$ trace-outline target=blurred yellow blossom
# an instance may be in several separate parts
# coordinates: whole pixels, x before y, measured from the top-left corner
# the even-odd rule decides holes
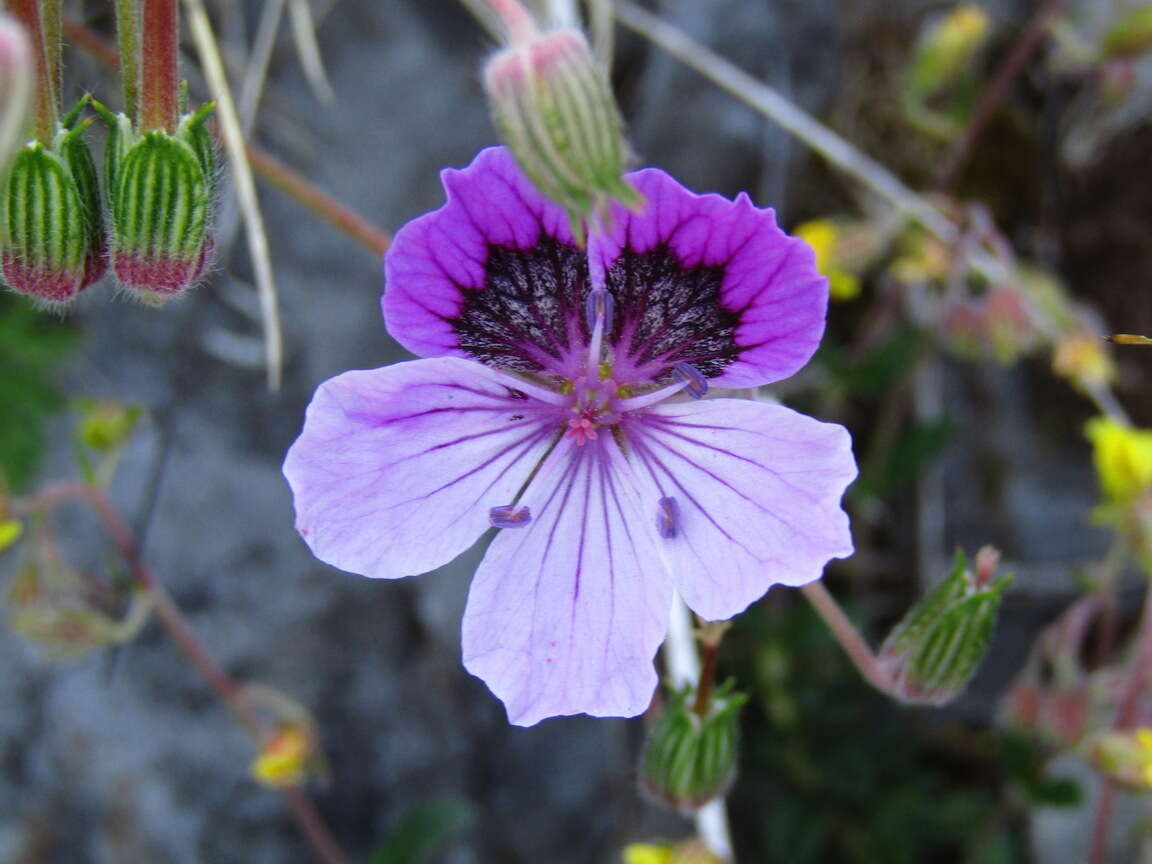
[[[0,553],[14,545],[19,539],[23,533],[23,525],[20,521],[12,519],[5,519],[0,516]]]
[[[274,789],[286,789],[300,785],[307,777],[314,758],[314,749],[313,737],[308,729],[298,724],[286,724],[268,738],[252,764],[250,771],[252,778],[262,785]]]
[[[1091,749],[1092,761],[1099,770],[1112,779],[1135,791],[1152,791],[1152,728],[1141,727],[1137,729],[1104,733],[1095,740]]]
[[[795,235],[809,244],[815,252],[817,268],[828,278],[830,296],[833,301],[850,301],[859,296],[861,289],[859,278],[853,273],[843,268],[839,248],[842,238],[841,229],[832,221],[825,219],[806,221],[795,228]]]
[[[1102,339],[1094,333],[1082,330],[1061,337],[1055,345],[1052,360],[1053,371],[1058,375],[1067,379],[1082,389],[1109,385],[1114,381],[1116,372],[1115,367]]]
[[[1152,488],[1152,431],[1135,429],[1127,425],[1105,417],[1097,417],[1087,421],[1085,433],[1093,445],[1095,465],[1101,490],[1111,502],[1121,504],[1129,503]]]
[[[987,14],[982,7],[974,3],[965,3],[954,8],[924,32],[913,60],[910,86],[914,95],[922,98],[953,83],[987,41],[990,21]]]
[[[631,844],[623,849],[623,864],[722,864],[721,860],[707,849],[703,844],[695,839],[677,844]]]

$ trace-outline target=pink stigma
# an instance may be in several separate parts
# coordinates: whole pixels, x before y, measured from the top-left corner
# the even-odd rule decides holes
[[[594,440],[598,438],[597,425],[586,413],[567,422],[569,427],[565,435],[566,438],[574,439],[577,446],[582,446],[590,440]]]

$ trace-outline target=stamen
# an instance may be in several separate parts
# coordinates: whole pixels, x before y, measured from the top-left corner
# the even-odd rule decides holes
[[[522,505],[503,505],[490,508],[489,515],[491,524],[498,528],[519,528],[528,525],[531,520],[530,508]]]
[[[679,532],[680,514],[677,500],[672,497],[663,497],[658,501],[657,514],[657,528],[661,537],[665,539],[675,538]]]
[[[596,288],[589,293],[586,299],[586,321],[590,333],[594,332],[598,323],[602,325],[602,333],[609,333],[612,327],[614,312],[614,301],[612,295],[603,288]]]
[[[679,380],[685,383],[685,388],[691,397],[697,399],[703,398],[708,392],[708,382],[704,375],[692,364],[685,362],[677,362],[673,368],[673,373]]]

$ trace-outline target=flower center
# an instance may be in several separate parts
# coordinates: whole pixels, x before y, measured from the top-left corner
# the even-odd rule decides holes
[[[620,411],[617,404],[619,386],[610,376],[610,369],[606,369],[597,374],[590,374],[580,379],[570,382],[571,398],[569,409],[571,415],[566,424],[565,437],[574,440],[578,447],[598,438],[599,427],[619,423]]]

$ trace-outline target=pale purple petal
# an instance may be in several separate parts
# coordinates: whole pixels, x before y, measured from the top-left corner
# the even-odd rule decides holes
[[[672,569],[674,582],[690,607],[707,620],[726,619],[738,614],[775,584],[801,586],[819,578],[829,559],[846,557],[854,551],[847,516],[839,505],[844,491],[857,474],[849,434],[842,426],[822,423],[778,405],[743,400],[719,399],[687,403],[665,403],[631,419],[627,432],[640,482],[644,485],[650,524]],[[676,528],[669,530],[669,509],[664,499],[675,499]]]
[[[557,409],[508,386],[517,382],[479,364],[451,357],[404,362],[376,370],[347,372],[322,384],[308,408],[304,430],[287,454],[283,470],[294,492],[298,530],[318,558],[342,569],[371,577],[394,578],[424,572],[446,563],[473,544],[488,527],[489,507],[510,504],[558,432]]]
[[[555,471],[533,483],[523,501],[532,508],[533,520],[530,526],[501,532],[493,542],[472,583],[463,626],[463,650],[466,669],[483,680],[505,704],[511,723],[528,726],[550,716],[584,713],[596,716],[634,716],[647,708],[656,684],[653,657],[666,632],[671,585],[648,521],[643,518],[635,490],[621,472],[621,456],[614,442],[606,437],[579,447],[566,440],[559,444]]]
[[[563,208],[543,198],[516,166],[514,158],[502,147],[482,151],[465,170],[445,170],[441,177],[447,193],[446,205],[413,221],[398,232],[385,258],[386,285],[382,304],[388,332],[407,349],[420,356],[467,356],[502,369],[569,373],[587,341],[584,310],[588,284],[587,256],[574,240]]]
[[[618,344],[616,374],[621,381],[660,377],[678,361],[689,362],[722,387],[754,387],[790,376],[806,363],[818,345],[823,332],[827,302],[827,281],[816,271],[814,254],[808,245],[778,229],[772,209],[757,209],[743,193],[734,202],[714,194],[698,195],[688,191],[663,171],[648,169],[626,176],[647,201],[636,214],[618,205],[613,209],[608,234],[591,238],[589,248],[594,273],[602,271],[616,302],[616,327],[611,341]]]

